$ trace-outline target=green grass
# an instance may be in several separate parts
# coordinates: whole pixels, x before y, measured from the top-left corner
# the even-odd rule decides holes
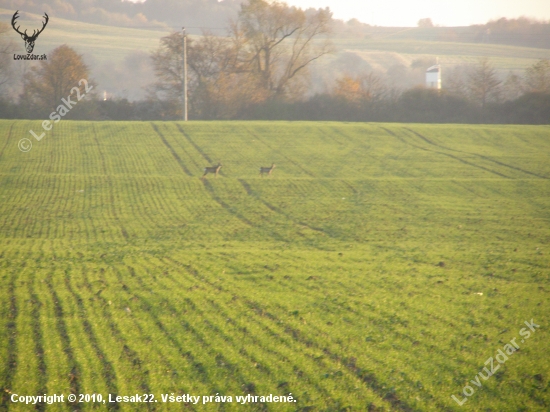
[[[288,122],[189,122],[163,123],[62,121],[27,153],[18,151],[17,142],[40,128],[40,121],[0,121],[0,279],[0,386],[4,392],[1,410],[30,410],[9,402],[9,394],[32,395],[47,393],[155,394],[159,402],[149,406],[154,410],[181,410],[181,405],[161,403],[161,394],[228,395],[292,393],[299,402],[291,404],[187,406],[189,410],[356,411],[439,411],[443,410],[544,411],[550,407],[548,345],[550,274],[550,127]],[[541,326],[500,369],[460,407],[452,400],[495,353],[532,319]],[[200,181],[204,166],[222,162],[221,176]],[[258,167],[277,164],[271,178],[259,178]],[[119,404],[121,410],[147,409],[146,405]],[[45,410],[66,410],[66,405],[54,404]],[[72,409],[89,410],[93,406],[79,403]]]

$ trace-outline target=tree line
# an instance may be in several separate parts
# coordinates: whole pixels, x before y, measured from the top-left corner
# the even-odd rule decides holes
[[[331,51],[330,36],[331,13],[328,9],[304,10],[281,3],[262,0],[250,0],[242,4],[237,19],[231,22],[229,29],[230,35],[225,38],[206,33],[197,40],[187,39],[188,67],[188,80],[191,117],[205,119],[226,119],[238,117],[250,107],[272,99],[293,101],[302,97],[307,86],[309,65]],[[170,111],[169,116],[181,117],[181,98],[183,94],[182,56],[183,34],[177,32],[161,39],[159,48],[151,56],[157,80],[150,94],[151,100],[162,100]]]
[[[187,38],[189,119],[251,119],[368,121],[485,123],[528,123],[547,124],[550,119],[550,62],[542,59],[525,70],[524,74],[511,73],[502,80],[488,58],[482,58],[474,65],[454,68],[447,73],[442,91],[419,87],[403,90],[391,84],[373,71],[341,75],[330,89],[320,94],[308,94],[311,64],[331,52],[331,14],[328,9],[304,10],[281,3],[262,0],[249,0],[241,4],[237,17],[228,28],[228,36],[222,37],[206,32],[200,37]],[[101,95],[90,95],[66,116],[76,119],[113,120],[176,120],[182,118],[183,74],[183,33],[175,32],[161,39],[159,46],[150,56],[157,81],[147,89],[147,99],[135,102],[124,99],[102,99]],[[24,76],[23,91],[17,103],[0,97],[0,118],[46,118],[84,77],[94,85],[89,68],[78,53],[66,44],[54,50],[45,61],[33,66]],[[0,82],[7,72],[0,67]],[[428,62],[419,62],[421,69]]]

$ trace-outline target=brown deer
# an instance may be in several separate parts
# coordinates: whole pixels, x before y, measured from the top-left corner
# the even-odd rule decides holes
[[[275,167],[275,166],[274,162],[271,166],[272,167],[260,167],[260,176],[262,176],[263,178],[264,173],[268,175],[269,176],[271,175],[272,171]]]
[[[21,35],[22,38],[25,42],[25,46],[28,54],[33,52],[35,42],[39,34],[43,31],[47,24],[49,20],[47,13],[44,13],[44,17],[45,21],[41,29],[37,31],[38,30],[33,30],[33,35],[29,36],[26,29],[25,32],[18,31],[20,26],[16,27],[15,28],[16,20],[18,17],[18,11],[16,11],[13,16],[11,22],[12,26],[17,33]]]
[[[204,168],[204,173],[202,177],[203,178],[209,173],[214,173],[217,178],[218,174],[218,173],[222,166],[221,162],[220,164],[219,162],[217,166],[207,167]]]

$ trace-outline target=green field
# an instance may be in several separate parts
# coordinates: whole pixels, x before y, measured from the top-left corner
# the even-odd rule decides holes
[[[60,122],[38,143],[27,132],[40,129],[40,121],[1,121],[0,126],[0,321],[0,388],[4,389],[1,410],[30,410],[36,407],[11,403],[11,395],[67,394],[155,394],[158,404],[72,404],[71,410],[93,410],[304,411],[546,411],[550,409],[548,344],[550,319],[550,127],[262,122]],[[471,382],[483,368],[485,361],[515,337],[520,348],[479,388]],[[162,403],[161,394],[232,395],[233,403],[189,405]],[[291,393],[297,403],[236,404],[235,396]],[[221,176],[200,179],[204,166],[222,162]],[[531,318],[541,327],[522,343],[519,332]],[[463,387],[468,384],[476,391],[461,408],[451,397],[464,398]],[[33,149],[25,154],[17,149],[22,137],[33,139]],[[259,166],[277,165],[271,178],[258,177]],[[35,408],[41,410],[69,410],[66,402]]]

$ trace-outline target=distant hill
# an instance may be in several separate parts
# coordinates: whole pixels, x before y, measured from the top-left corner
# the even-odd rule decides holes
[[[23,6],[19,0],[3,0],[2,7],[12,11],[19,10],[30,13],[41,14],[45,12],[53,17],[67,19],[82,22],[122,27],[177,27],[186,26],[195,28],[202,27],[225,27],[229,18],[235,17],[241,0],[147,0],[143,2],[137,2],[113,0],[26,0]]]
[[[541,58],[550,59],[550,48],[535,48],[518,45],[492,44],[476,40],[475,33],[479,26],[447,28],[436,27],[426,28],[408,28],[374,27],[355,21],[346,23],[335,21],[334,54],[319,60],[312,68],[311,93],[322,92],[344,73],[353,73],[373,71],[387,75],[388,81],[397,87],[409,87],[423,83],[424,69],[438,60],[442,64],[444,81],[451,67],[475,63],[481,57],[487,56],[504,77],[509,71],[521,72]],[[36,53],[45,53],[62,44],[67,44],[84,55],[101,90],[116,96],[137,99],[144,97],[144,87],[155,80],[148,58],[149,53],[158,46],[160,38],[181,27],[173,28],[161,24],[149,27],[128,27],[88,23],[62,18],[52,11],[48,28],[41,34],[36,46]],[[24,52],[22,41],[16,33],[10,30],[6,35]],[[0,21],[9,22],[14,11],[4,7],[0,12]],[[27,13],[21,17],[22,22],[41,19],[41,11],[37,14]],[[519,35],[518,39],[508,38],[509,42],[521,42],[529,37]],[[228,8],[230,3],[236,8],[238,3],[234,1],[223,6]],[[225,35],[224,30],[219,30],[220,35]],[[152,0],[163,3],[168,0]],[[496,39],[508,39],[494,35]],[[548,27],[540,23],[539,28]]]
[[[2,7],[12,12],[19,9],[23,12],[41,14],[45,12],[54,17],[83,22],[120,27],[160,27],[176,29],[186,26],[190,33],[200,33],[202,27],[217,31],[226,27],[228,20],[236,17],[242,0],[147,0],[140,2],[113,0],[24,0],[3,0]],[[475,25],[467,27],[440,27],[398,28],[373,27],[353,19],[347,22],[335,20],[335,29],[339,34],[366,37],[389,34],[397,39],[402,38],[424,41],[436,41],[485,44],[500,44],[536,48],[550,48],[550,22],[521,17],[516,19],[501,18],[482,25]]]
[[[421,27],[407,28],[385,27],[374,27],[362,24],[361,35],[368,38],[389,37],[397,40],[402,39],[424,41],[467,43],[482,44],[496,44],[535,48],[543,48],[550,49],[550,23],[525,18],[521,17],[517,19],[508,19],[504,18],[481,25],[477,25],[458,27]],[[355,34],[359,29],[355,24]]]
[[[521,69],[542,58],[550,58],[550,49],[513,45],[497,45],[479,42],[468,42],[466,33],[472,29],[468,27],[442,28],[417,28],[371,27],[366,25],[365,30],[352,36],[349,32],[338,30],[333,41],[336,50],[335,56],[343,52],[350,51],[367,58],[376,64],[377,56],[386,61],[389,55],[394,56],[394,62],[411,63],[415,58],[436,56],[450,64],[465,63],[486,55],[494,60],[497,67],[504,70]],[[176,30],[166,26],[150,27],[117,27],[99,24],[85,23],[73,20],[50,16],[50,22],[47,30],[42,33],[36,47],[46,52],[62,44],[67,44],[98,62],[114,62],[122,59],[136,51],[147,52],[157,47],[160,38]],[[0,7],[0,21],[9,22],[14,11]],[[454,41],[443,34],[453,32],[461,34],[454,39],[463,39],[463,42]],[[39,21],[42,15],[28,13],[28,17]],[[19,36],[15,32],[11,34],[15,42],[20,42]],[[379,65],[383,67],[388,65],[380,60]],[[385,57],[381,58],[381,53],[388,53]]]
[[[159,39],[170,32],[170,28],[136,28],[118,27],[88,23],[65,19],[51,15],[47,28],[41,33],[35,47],[35,53],[45,53],[62,44],[67,44],[97,62],[115,62],[123,59],[134,51],[148,51],[158,46]],[[0,20],[8,23],[13,13],[10,9],[0,9]],[[23,43],[18,34],[11,30],[8,34],[16,44],[22,43],[20,52],[24,52]],[[27,13],[27,20],[20,19],[23,25],[31,19],[40,20],[41,15]]]

